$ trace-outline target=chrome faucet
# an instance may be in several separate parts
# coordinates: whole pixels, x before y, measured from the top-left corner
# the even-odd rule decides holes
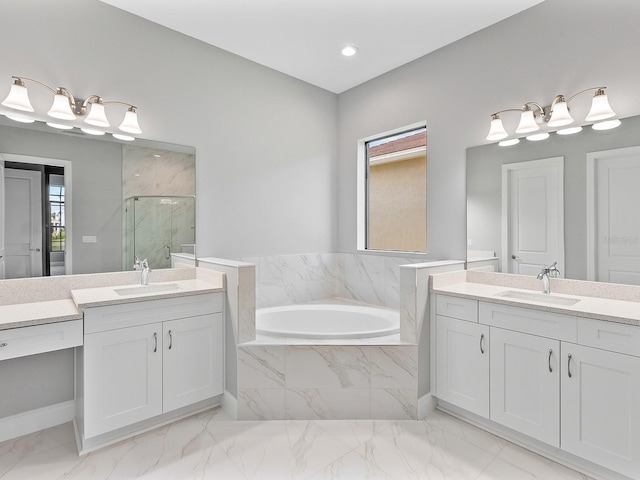
[[[151,269],[146,258],[141,261],[136,255],[133,267],[135,271],[140,270],[141,272],[141,285],[148,285],[148,277]]]
[[[548,266],[543,265],[541,272],[537,275],[537,279],[542,280],[543,285],[542,294],[550,294],[550,277],[554,278],[560,275],[560,271],[557,268],[557,262],[555,262]]]

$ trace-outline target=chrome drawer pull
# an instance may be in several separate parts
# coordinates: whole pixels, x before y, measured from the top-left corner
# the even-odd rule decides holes
[[[551,373],[553,372],[551,363],[552,349],[549,349],[548,364],[549,372]]]
[[[170,340],[168,349],[171,350],[172,348],[172,332],[170,329],[168,333],[169,334]]]
[[[481,334],[480,341],[480,348],[481,354],[484,354],[485,352],[483,346],[484,338],[484,334]]]
[[[154,332],[154,339],[155,343],[153,353],[156,353],[157,351],[158,344],[157,333]]]
[[[573,355],[569,353],[568,356],[568,365],[567,363],[568,377],[570,378],[572,377],[572,373],[571,372],[570,367],[572,356]]]

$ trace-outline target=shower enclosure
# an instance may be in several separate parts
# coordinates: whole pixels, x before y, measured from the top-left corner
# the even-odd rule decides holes
[[[132,269],[135,257],[142,259],[146,258],[153,269],[171,267],[171,252],[195,253],[195,196],[135,196],[126,199],[124,203],[124,224],[123,269],[128,270]]]

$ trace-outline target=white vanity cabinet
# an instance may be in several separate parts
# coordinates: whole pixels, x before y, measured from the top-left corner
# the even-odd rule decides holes
[[[78,378],[79,397],[83,403],[79,421],[83,438],[92,438],[198,402],[223,393],[223,331],[222,294],[214,293],[89,308],[84,310],[85,322],[84,348],[82,354],[82,368]]]
[[[576,344],[562,343],[562,408],[561,412],[562,424],[561,449],[636,479],[640,477],[640,358]],[[638,327],[625,326],[630,329],[638,329]]]
[[[438,398],[483,417],[489,417],[489,326],[477,324],[477,301],[439,295],[436,302],[437,367],[436,386]]]
[[[551,450],[544,448],[542,453],[554,452],[554,458],[575,465],[579,458],[586,460],[585,469],[592,468],[593,464],[632,479],[640,479],[640,327],[529,308],[436,294],[436,396],[447,411],[449,404],[490,420],[486,421],[473,416],[467,417],[470,421],[488,425],[500,432],[500,426],[509,427],[503,432],[508,438],[514,431],[555,448]],[[477,321],[456,319],[442,315],[443,309],[438,305],[448,305],[447,310],[469,319],[472,308],[470,302],[477,302]],[[484,335],[491,340],[488,358],[478,356],[477,335]],[[486,398],[489,406],[480,408],[480,399]],[[532,440],[530,446],[535,449],[540,445]],[[608,474],[599,471],[598,475],[608,478]],[[458,307],[452,304],[462,301]]]
[[[559,341],[533,335],[491,327],[491,341],[490,414],[492,420],[506,426],[556,447],[560,447],[560,376],[559,367],[560,345]]]

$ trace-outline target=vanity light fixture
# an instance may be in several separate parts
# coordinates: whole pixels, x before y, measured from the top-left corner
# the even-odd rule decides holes
[[[505,129],[499,114],[512,111],[521,112],[520,121],[515,131],[516,134],[530,134],[525,137],[531,141],[540,141],[549,137],[549,132],[555,129],[573,124],[575,121],[569,110],[569,102],[583,93],[595,91],[590,110],[584,120],[587,124],[593,123],[592,129],[603,130],[617,127],[620,123],[610,105],[605,91],[606,87],[594,87],[579,92],[567,98],[562,95],[556,95],[549,106],[543,107],[535,102],[527,102],[520,108],[505,109],[491,114],[491,120],[490,129],[486,139],[490,141],[500,141],[499,146],[508,146],[516,144],[515,138],[508,139],[509,134]],[[557,130],[558,135],[566,135],[577,133],[582,130],[582,126],[578,125]],[[540,133],[532,133],[542,130]]]
[[[115,138],[126,141],[131,141],[135,139],[131,134],[137,135],[142,133],[137,119],[137,107],[128,103],[119,101],[104,101],[99,95],[91,95],[83,100],[76,99],[69,89],[63,87],[53,88],[39,81],[30,78],[13,76],[14,81],[8,95],[1,105],[12,110],[18,110],[16,114],[3,112],[4,115],[13,120],[26,123],[32,123],[38,120],[45,121],[47,125],[53,128],[67,130],[77,127],[86,133],[93,135],[103,135],[110,132]],[[30,101],[25,81],[32,82],[44,87],[53,93],[53,102],[47,113],[48,117],[69,122],[65,123],[47,121],[37,114]],[[105,105],[118,104],[128,107],[117,131],[113,131],[106,115]],[[83,118],[84,122],[77,122]]]

